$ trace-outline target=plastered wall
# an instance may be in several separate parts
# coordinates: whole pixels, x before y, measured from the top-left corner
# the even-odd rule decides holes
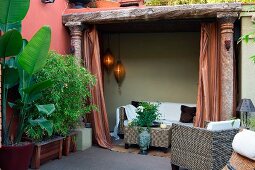
[[[126,76],[121,88],[121,93],[119,92],[117,83],[112,72],[110,75],[105,72],[104,85],[106,104],[110,128],[112,131],[115,124],[115,120],[116,115],[115,111],[117,107],[128,104],[133,100],[148,101],[159,101],[189,103],[196,103],[198,79],[199,59],[199,50],[200,32],[189,32],[187,33],[132,33],[120,34],[120,57],[126,69]],[[110,34],[110,41],[109,45],[107,35],[103,36],[105,49],[109,46],[116,58],[118,58],[119,41],[118,34]]]
[[[253,103],[255,102],[255,64],[251,61],[250,57],[255,55],[255,44],[252,39],[247,44],[243,42],[242,41],[241,48],[241,54],[238,59],[239,63],[239,87],[240,95],[239,99],[246,98],[252,99]],[[254,31],[255,30],[255,26],[252,22],[251,20],[251,16],[255,14],[254,12],[251,12],[247,15],[243,15],[241,18],[241,35],[246,34]]]

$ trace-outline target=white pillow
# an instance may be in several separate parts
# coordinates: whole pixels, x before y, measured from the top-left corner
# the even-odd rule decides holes
[[[237,119],[233,120],[221,121],[213,122],[209,122],[207,126],[207,129],[210,130],[214,131],[219,130],[225,130],[229,129],[238,128],[240,127],[240,119]]]
[[[244,129],[243,131],[238,133],[234,138],[232,145],[233,148],[235,152],[239,153],[239,154],[244,156],[250,159],[255,160],[255,132],[248,130]]]

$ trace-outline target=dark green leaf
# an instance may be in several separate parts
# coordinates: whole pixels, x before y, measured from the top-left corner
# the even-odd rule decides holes
[[[20,33],[16,30],[12,30],[7,32],[2,36],[0,38],[0,57],[4,57],[18,55],[22,47],[22,37]]]
[[[50,45],[51,37],[51,31],[49,27],[48,26],[44,26],[35,34],[28,44],[27,44],[22,52],[18,57],[18,62],[21,67],[30,75],[32,75],[40,70],[46,63],[47,56]]]
[[[51,86],[52,86],[53,82],[54,81],[49,80],[45,80],[45,81],[34,84],[30,87],[27,88],[23,90],[24,92],[30,95],[32,94],[36,94],[41,92]]]
[[[18,84],[19,77],[18,70],[19,69],[6,67],[4,73],[5,71],[5,80],[4,87],[7,89],[11,88],[16,85]]]
[[[37,94],[33,94],[29,95],[28,103],[29,102],[30,103],[35,101],[41,98],[42,97],[42,93],[35,93]]]
[[[8,103],[11,108],[15,108],[16,106],[16,104],[11,102],[8,102]]]
[[[44,114],[48,115],[52,114],[55,110],[55,108],[54,104],[48,104],[44,105],[36,105],[37,108],[39,112]]]
[[[3,24],[0,23],[0,30],[5,31],[6,29],[6,31],[14,29],[19,30],[17,31],[21,32],[21,22],[19,21],[15,23]]]
[[[50,121],[42,117],[42,118],[32,120],[31,118],[29,121],[29,123],[33,126],[39,126],[43,129],[47,131],[48,135],[51,136],[53,131],[53,123]]]
[[[11,57],[7,60],[6,61],[6,67],[13,68],[17,68],[16,57]]]
[[[1,0],[0,3],[0,23],[4,24],[11,23],[15,23],[19,21],[23,20],[23,19],[26,15],[29,8],[30,2],[30,0]]]

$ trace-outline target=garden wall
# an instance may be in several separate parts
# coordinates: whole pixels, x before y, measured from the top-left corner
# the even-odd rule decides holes
[[[200,32],[184,32],[182,33],[134,33],[120,34],[120,50],[121,59],[126,69],[126,76],[121,88],[121,95],[118,91],[118,86],[112,73],[110,76],[105,73],[105,91],[106,105],[110,127],[110,131],[114,128],[116,115],[115,112],[118,106],[129,104],[131,100],[150,101],[159,101],[189,103],[196,103],[197,94],[199,61],[199,52]],[[110,48],[117,59],[118,55],[118,34],[110,34]],[[107,36],[106,34],[104,44],[105,48],[107,48]]]
[[[66,0],[57,0],[53,3],[45,4],[40,1],[42,0],[31,0],[30,3],[30,7],[27,15],[24,20],[22,24],[22,31],[23,37],[24,37],[29,40],[30,40],[32,36],[36,33],[39,28],[44,25],[48,25],[51,27],[52,31],[51,50],[54,50],[62,54],[70,53],[69,52],[70,40],[69,35],[67,29],[63,26],[62,21],[62,14],[67,7],[68,5]]]

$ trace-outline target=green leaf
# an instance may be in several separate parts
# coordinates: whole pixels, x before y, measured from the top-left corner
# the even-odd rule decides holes
[[[27,88],[23,90],[24,92],[30,95],[32,94],[36,94],[41,92],[51,86],[52,86],[53,82],[54,81],[49,80],[45,80],[45,81],[34,84],[30,87]]]
[[[17,69],[16,57],[11,57],[7,60],[6,61],[6,66],[10,68],[16,68]]]
[[[50,121],[42,117],[42,118],[32,120],[31,118],[29,121],[29,123],[33,126],[39,126],[43,129],[47,131],[48,135],[51,136],[53,132],[53,123]]]
[[[254,64],[255,62],[255,55],[251,56],[250,58]]]
[[[14,29],[19,30],[17,31],[21,32],[21,22],[19,21],[14,23],[2,24],[0,22],[0,30],[5,31],[6,29],[6,31]]]
[[[16,106],[16,104],[11,102],[8,102],[8,103],[11,108],[15,108]]]
[[[42,93],[36,93],[38,94],[33,94],[29,96],[28,103],[31,103],[39,99],[43,96]]]
[[[12,68],[6,67],[5,70],[5,80],[4,87],[7,89],[14,87],[17,83],[18,85],[19,76],[18,69],[14,68]]]
[[[44,113],[44,114],[48,115],[52,114],[55,110],[55,108],[54,104],[47,104],[45,105],[36,105],[37,108],[40,113]]]
[[[18,57],[18,62],[21,67],[30,75],[32,75],[40,70],[46,63],[47,56],[50,45],[51,37],[51,31],[50,27],[46,26],[43,26],[33,37],[30,41],[25,47],[21,54]]]
[[[0,23],[4,24],[11,23],[15,23],[19,21],[22,21],[23,19],[26,15],[29,8],[30,2],[30,0],[1,0],[0,3]]]
[[[4,57],[18,55],[22,47],[22,37],[20,33],[16,30],[12,30],[7,32],[2,36],[0,38],[0,57]]]

